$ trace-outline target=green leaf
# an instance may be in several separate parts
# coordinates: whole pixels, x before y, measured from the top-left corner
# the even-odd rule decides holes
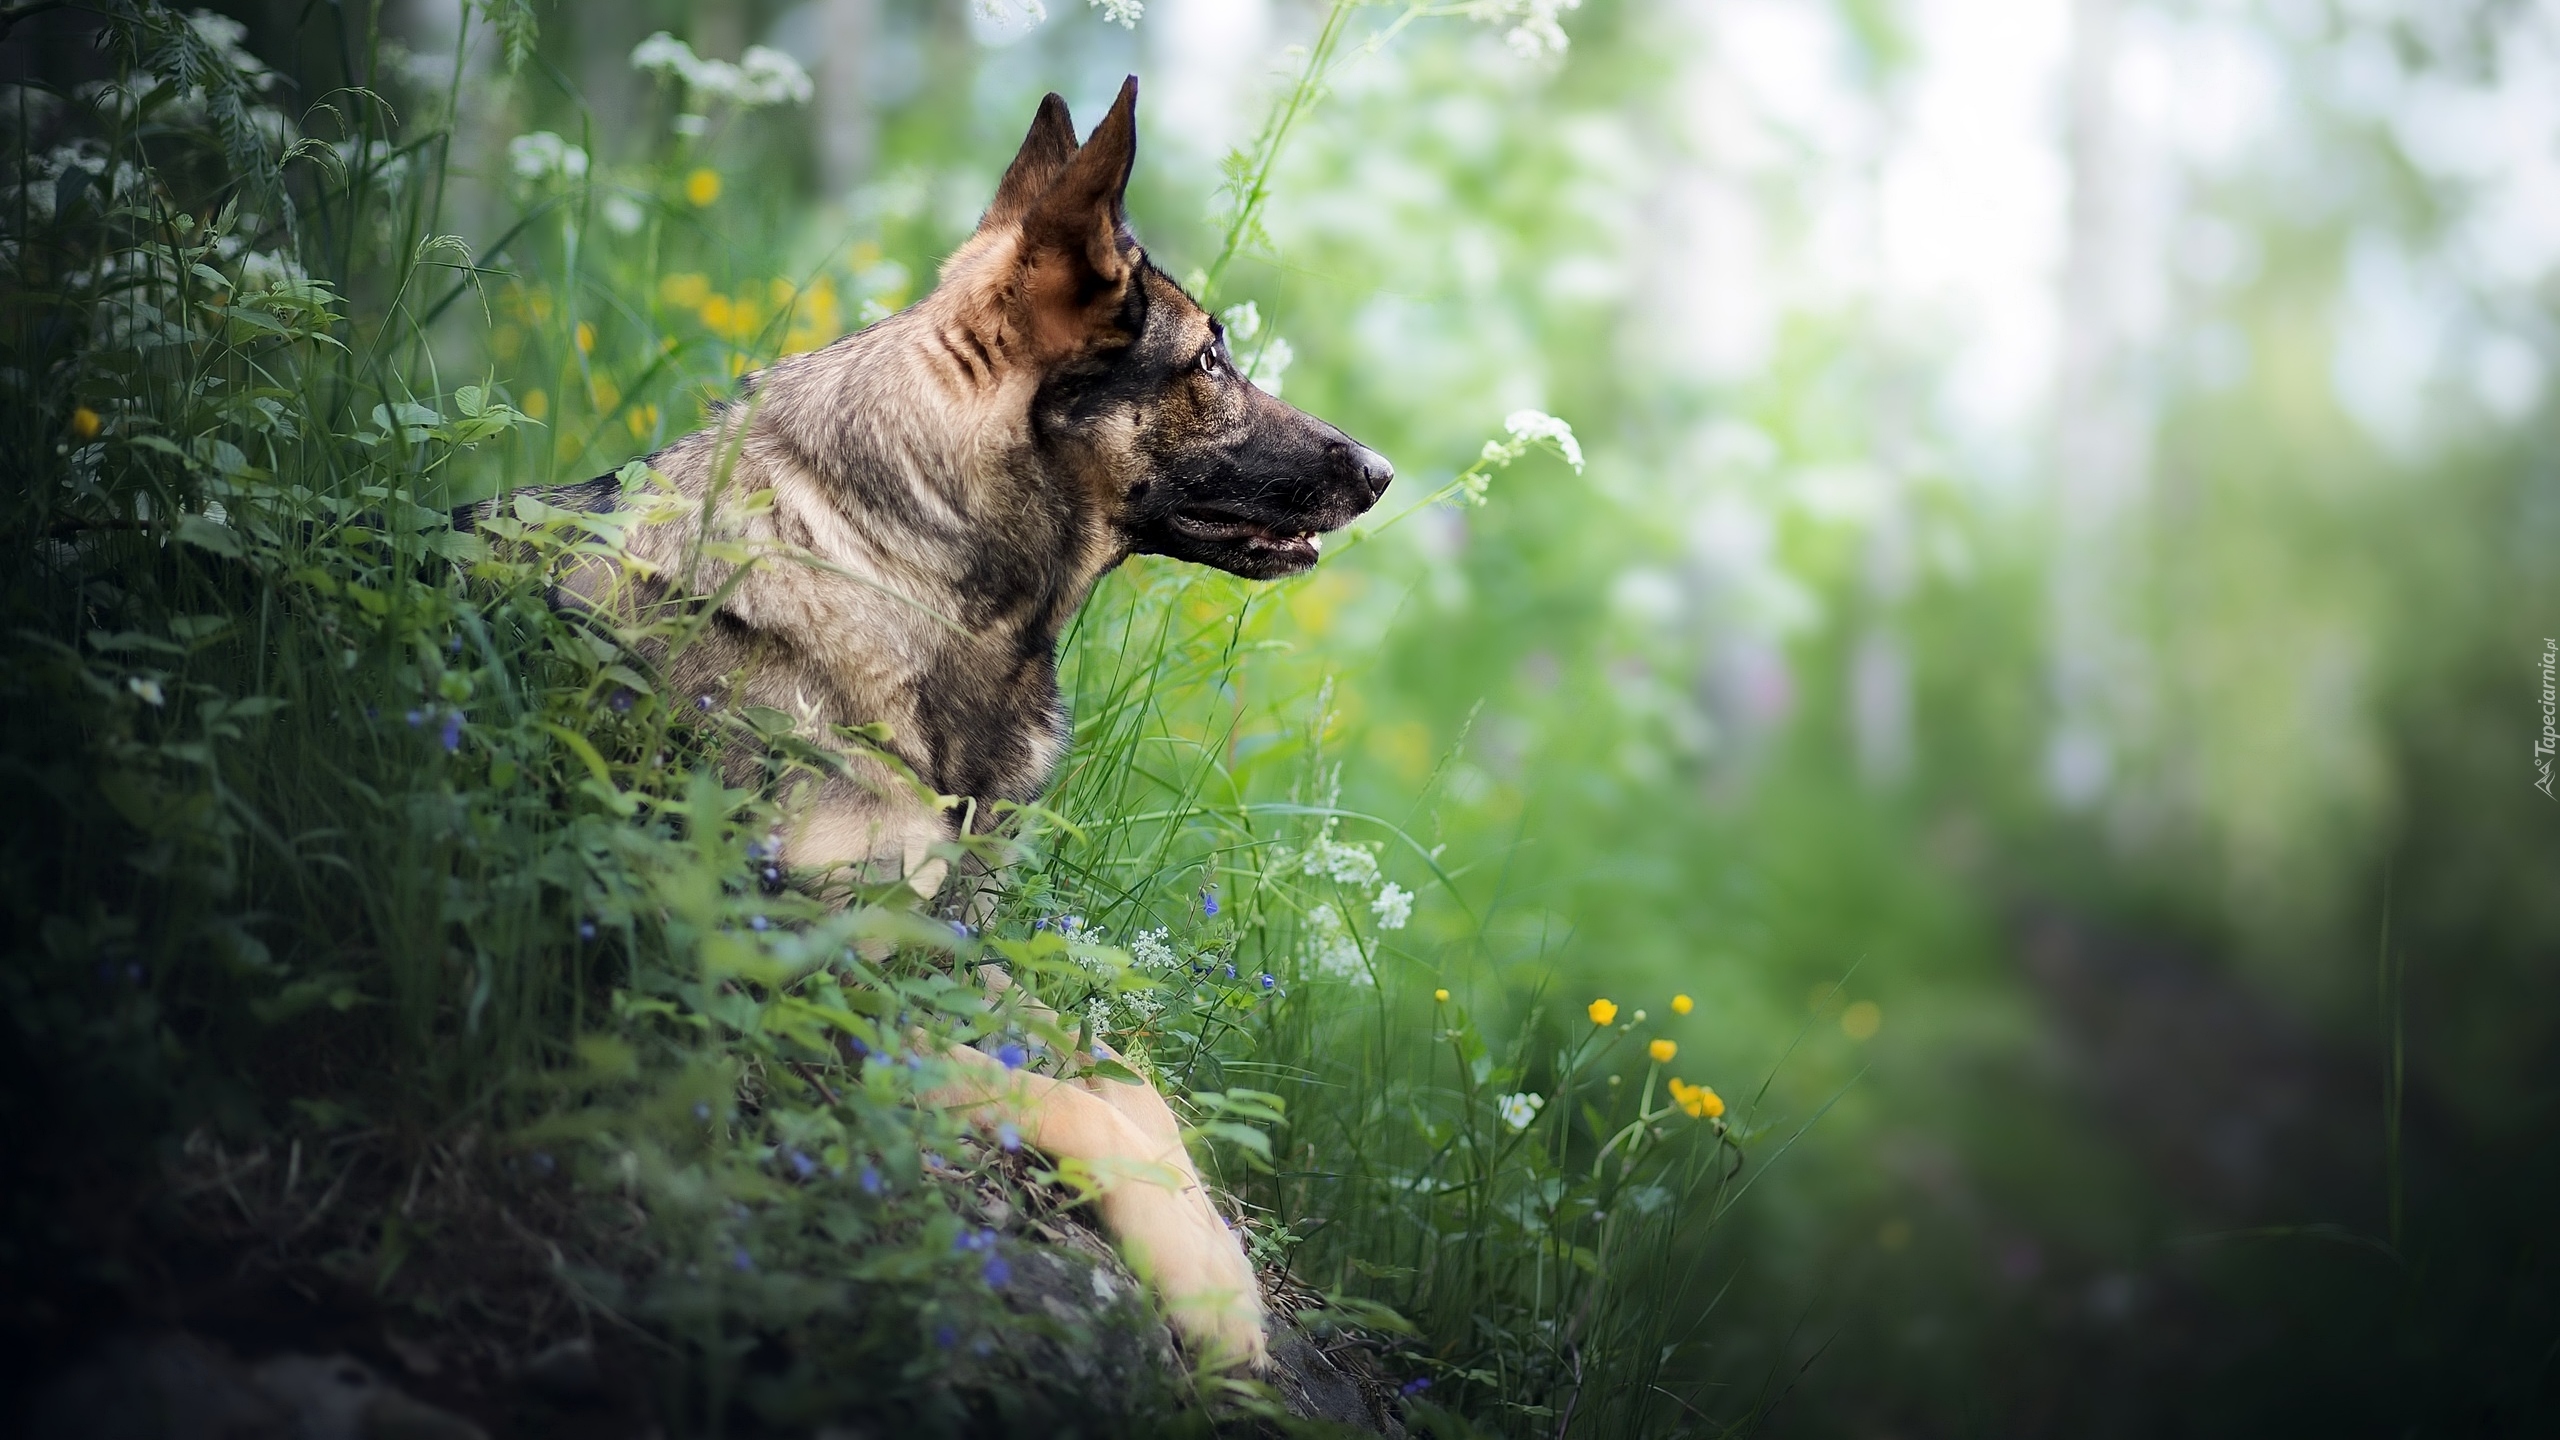
[[[244,557],[244,549],[237,533],[227,526],[215,523],[199,515],[181,515],[177,528],[177,538],[182,542],[216,554],[235,559]]]
[[[589,1035],[578,1038],[575,1048],[582,1064],[599,1076],[614,1079],[636,1079],[639,1072],[637,1052],[631,1044],[617,1037],[602,1035]]]
[[[1145,1079],[1118,1060],[1106,1058],[1092,1061],[1090,1065],[1090,1073],[1115,1081],[1137,1085],[1147,1084]]]
[[[1226,1121],[1211,1121],[1187,1128],[1185,1133],[1224,1140],[1239,1146],[1268,1161],[1272,1154],[1269,1138],[1264,1132],[1247,1125]]]
[[[458,563],[471,563],[488,559],[492,556],[489,547],[480,536],[466,531],[446,530],[432,533],[425,540],[428,549],[442,558]]]

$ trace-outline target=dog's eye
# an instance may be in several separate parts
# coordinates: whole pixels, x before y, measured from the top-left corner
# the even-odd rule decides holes
[[[1215,376],[1221,368],[1215,350],[1204,350],[1199,357],[1198,366],[1203,375]]]

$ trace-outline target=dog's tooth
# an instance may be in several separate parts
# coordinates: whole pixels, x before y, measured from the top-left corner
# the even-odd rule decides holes
[[[1310,549],[1320,553],[1322,546],[1322,536],[1318,534],[1310,534],[1304,537]]]

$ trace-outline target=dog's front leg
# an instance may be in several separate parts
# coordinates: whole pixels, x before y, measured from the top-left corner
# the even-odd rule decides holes
[[[1102,1179],[1096,1208],[1134,1271],[1157,1289],[1168,1316],[1190,1347],[1214,1368],[1261,1368],[1268,1358],[1262,1301],[1252,1267],[1196,1176],[1169,1112],[1156,1097],[1168,1131],[1158,1136],[1083,1083],[1014,1070],[975,1050],[956,1046],[947,1054],[970,1073],[926,1097],[927,1104],[968,1110],[984,1126],[1010,1121],[1025,1140],[1058,1159],[1079,1161]]]

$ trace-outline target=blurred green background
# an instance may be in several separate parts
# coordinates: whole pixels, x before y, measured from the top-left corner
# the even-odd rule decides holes
[[[2550,368],[2560,334],[2560,6],[2481,0],[1546,0],[1359,9],[1341,66],[1280,154],[1263,235],[1219,278],[1217,304],[1255,303],[1264,375],[1398,464],[1388,513],[1447,481],[1515,409],[1570,421],[1588,467],[1538,456],[1500,475],[1483,509],[1430,511],[1327,565],[1286,597],[1291,705],[1330,687],[1344,806],[1402,820],[1453,876],[1388,948],[1405,985],[1448,985],[1498,1026],[1538,994],[1652,1007],[1687,992],[1682,1068],[1804,1127],[1711,1238],[1679,1324],[1730,1403],[1783,1435],[2546,1434],[2560,1424],[2560,812],[2537,785],[2560,512]],[[1326,10],[1297,0],[765,2],[546,6],[536,64],[465,117],[457,159],[486,178],[452,223],[495,265],[505,189],[542,179],[514,140],[547,129],[612,169],[658,153],[674,107],[631,52],[662,28],[713,58],[768,44],[805,65],[815,92],[704,133],[682,212],[707,269],[656,299],[743,334],[796,286],[826,288],[798,349],[913,298],[973,223],[1042,91],[1060,90],[1089,126],[1127,72],[1143,84],[1135,227],[1177,277],[1217,258],[1223,160],[1251,144]],[[691,426],[694,414],[625,404],[579,352],[540,399],[513,480],[583,479]],[[485,27],[457,51],[455,4],[420,0],[387,15],[418,83],[499,65]],[[281,3],[235,7],[262,56],[342,43]],[[608,183],[588,223],[618,224]]]

